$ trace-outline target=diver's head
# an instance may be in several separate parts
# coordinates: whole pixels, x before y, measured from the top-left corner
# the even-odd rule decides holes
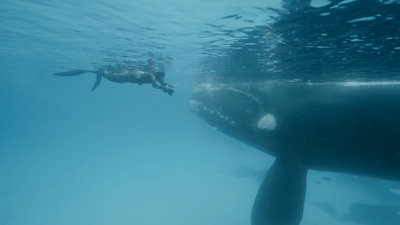
[[[165,72],[155,72],[155,76],[157,79],[161,79],[165,77]]]

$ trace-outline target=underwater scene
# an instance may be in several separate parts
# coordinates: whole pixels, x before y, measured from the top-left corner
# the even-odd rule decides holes
[[[400,0],[114,0],[0,0],[0,225],[322,225],[400,225]]]

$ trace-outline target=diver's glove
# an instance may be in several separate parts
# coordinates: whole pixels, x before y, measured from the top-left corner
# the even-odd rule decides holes
[[[171,96],[173,96],[174,90],[170,88],[165,91]]]

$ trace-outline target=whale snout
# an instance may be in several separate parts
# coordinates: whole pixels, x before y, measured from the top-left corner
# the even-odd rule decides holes
[[[261,105],[259,100],[254,96],[249,94],[244,91],[227,87],[223,87],[219,88],[198,88],[192,95],[192,99],[189,101],[188,106],[191,111],[196,114],[204,120],[210,125],[215,127],[236,125],[257,127],[257,123],[260,119],[258,129],[269,130],[274,130],[276,126],[276,119],[271,115],[263,115],[261,112]]]
[[[189,110],[193,113],[195,113],[199,111],[199,107],[201,106],[201,103],[194,100],[190,100],[188,104],[188,106]]]

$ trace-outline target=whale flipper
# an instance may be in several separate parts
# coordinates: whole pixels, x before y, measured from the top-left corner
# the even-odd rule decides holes
[[[83,74],[87,72],[94,72],[92,71],[83,70],[79,69],[74,70],[68,71],[55,73],[52,75],[57,76],[75,76]]]
[[[96,79],[95,83],[92,88],[91,91],[93,91],[100,85],[101,81],[101,75],[97,74],[96,75]]]
[[[308,169],[303,166],[298,156],[292,155],[282,155],[277,157],[274,163],[269,170],[258,192],[253,206],[251,218],[252,225],[290,225],[299,224],[302,218],[303,213],[306,188],[307,173]]]

